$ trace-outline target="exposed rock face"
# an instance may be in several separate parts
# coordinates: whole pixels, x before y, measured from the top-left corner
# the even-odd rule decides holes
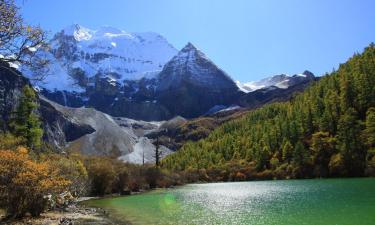
[[[68,80],[65,74],[60,74],[62,83],[73,82],[69,88],[60,87],[52,90],[47,88],[42,89],[43,96],[64,106],[75,107],[92,107],[113,116],[124,117],[149,121],[158,120],[166,120],[178,115],[189,118],[196,117],[202,115],[215,105],[230,105],[241,95],[236,85],[230,77],[189,42],[182,50],[165,65],[162,71],[149,74],[138,80],[125,79],[119,72],[99,71],[96,75],[88,76],[85,67],[74,67],[76,61],[82,63],[82,58],[76,51],[81,42],[63,32],[56,35],[53,41],[58,43],[52,51],[54,57],[70,68],[68,72]],[[99,60],[98,65],[104,61]]]
[[[161,36],[155,33],[131,33],[111,27],[103,27],[96,30],[87,29],[79,25],[72,25],[55,34],[50,42],[51,47],[48,51],[44,52],[51,61],[50,68],[50,74],[43,83],[39,84],[40,92],[47,98],[64,106],[73,107],[91,107],[112,116],[129,118],[148,121],[158,121],[167,120],[177,116],[188,118],[193,118],[212,113],[232,107],[252,107],[260,105],[264,102],[271,102],[273,98],[278,99],[284,97],[276,96],[274,88],[285,89],[308,82],[314,79],[313,74],[307,71],[291,76],[283,74],[264,79],[260,81],[242,84],[234,82],[229,76],[193,45],[189,43],[179,52]],[[21,67],[27,76],[34,76],[27,68]],[[264,91],[249,95],[245,93],[253,92],[260,89]]]
[[[156,89],[157,99],[163,105],[170,111],[172,115],[178,115],[189,118],[196,117],[202,115],[215,105],[231,105],[239,95],[239,90],[234,82],[224,71],[219,68],[200,51],[189,42],[179,53],[166,64],[163,70],[159,75],[158,80],[158,85]]]
[[[72,147],[86,154],[115,156],[118,157],[129,153],[133,151],[132,147],[135,143],[135,139],[120,127],[110,116],[91,108],[74,108],[64,107],[52,102],[47,102],[57,111],[65,117],[72,121],[78,122],[85,125],[93,128],[94,132],[79,138],[72,139],[73,143],[68,144]]]
[[[58,112],[47,102],[42,99],[39,99],[39,107],[38,111],[43,123],[44,135],[44,139],[51,144],[59,148],[65,147],[66,143],[72,140],[94,131],[92,127],[70,121]],[[30,85],[29,80],[23,77],[21,73],[5,64],[0,64],[0,104],[1,122],[2,130],[6,131],[10,128],[6,126],[11,117],[13,112],[19,104],[19,100],[22,95],[22,90],[25,85]]]
[[[29,84],[28,80],[21,75],[18,71],[10,67],[6,64],[0,62],[0,113],[1,117],[0,119],[0,123],[2,130],[8,130],[7,124],[13,112],[17,106],[20,98],[22,94],[22,90],[25,85]]]
[[[87,134],[95,132],[94,128],[86,124],[82,124],[78,122],[71,121],[67,118],[60,112],[55,109],[51,103],[43,98],[40,98],[40,105],[39,109],[43,123],[44,127],[44,136],[47,141],[52,144],[56,147],[62,149],[66,147],[67,143],[75,140]]]
[[[70,141],[67,146],[67,149],[76,150],[89,155],[98,155],[116,157],[124,161],[141,164],[144,160],[145,163],[154,162],[154,153],[155,147],[152,139],[145,137],[146,134],[156,129],[158,129],[161,123],[156,123],[140,121],[118,117],[112,117],[109,115],[91,108],[75,108],[65,107],[47,100],[44,102],[52,107],[63,117],[72,122],[79,122],[82,127],[92,127],[94,131],[79,137],[73,133]],[[167,147],[161,146],[164,157],[172,152]]]
[[[37,100],[39,105],[38,112],[43,123],[44,135],[44,139],[49,143],[63,151],[67,148],[81,151],[83,153],[93,155],[104,155],[118,157],[125,161],[136,163],[149,162],[153,162],[154,149],[153,140],[145,137],[147,133],[159,128],[162,123],[154,123],[139,121],[123,118],[114,118],[104,113],[91,108],[75,108],[65,107],[51,101],[40,95]],[[0,98],[1,128],[6,132],[9,128],[6,126],[9,121],[13,112],[17,106],[22,95],[22,90],[25,85],[30,85],[29,81],[16,70],[1,63],[0,70]],[[172,152],[167,148],[162,146],[164,156]]]
[[[41,93],[48,98],[64,106],[75,107],[93,107],[114,116],[121,116],[147,120],[163,120],[171,117],[170,112],[163,106],[155,103],[154,85],[156,77],[166,63],[178,52],[165,38],[154,32],[136,33],[131,33],[111,27],[102,27],[96,30],[92,30],[76,24],[64,29],[54,35],[50,42],[51,49],[43,52],[51,62],[49,66],[49,75],[42,83],[34,83],[41,89]],[[26,67],[20,67],[26,76],[31,77],[36,75]],[[150,111],[155,112],[150,115]]]
[[[146,135],[152,138],[160,137],[161,143],[170,149],[176,151],[184,144],[189,141],[197,141],[208,136],[213,130],[225,122],[238,118],[244,115],[249,111],[269,103],[287,101],[291,99],[294,94],[302,91],[311,84],[311,82],[318,79],[311,75],[311,79],[305,79],[287,88],[280,88],[273,86],[257,90],[247,93],[243,93],[236,103],[236,107],[228,107],[223,110],[219,110],[216,112],[197,118],[189,120],[185,120],[177,117],[165,123],[158,129]]]

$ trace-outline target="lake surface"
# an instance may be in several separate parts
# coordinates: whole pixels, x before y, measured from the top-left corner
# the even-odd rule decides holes
[[[322,224],[327,225],[358,225],[375,224],[375,178],[360,178],[356,179],[335,179],[267,181],[228,183],[193,184],[169,190],[160,190],[140,195],[88,201],[88,205],[100,207],[109,210],[111,215],[133,224],[180,225],[194,224],[198,225],[209,224],[221,224],[225,225],[234,224],[259,225],[317,225]]]

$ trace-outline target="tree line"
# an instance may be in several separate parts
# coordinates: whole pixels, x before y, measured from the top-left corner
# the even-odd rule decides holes
[[[207,138],[200,141],[187,143],[177,152],[169,156],[161,162],[165,168],[180,171],[191,171],[198,174],[196,179],[221,180],[234,180],[270,178],[296,178],[375,175],[375,46],[372,42],[361,54],[356,54],[345,63],[340,65],[338,70],[324,76],[318,81],[314,83],[302,93],[296,95],[288,102],[271,104],[250,112],[245,116],[239,119],[225,123],[213,132]]]

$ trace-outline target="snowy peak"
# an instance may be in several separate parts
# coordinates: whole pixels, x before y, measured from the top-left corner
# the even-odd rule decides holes
[[[190,42],[188,42],[185,46],[185,47],[180,50],[180,53],[191,52],[191,51],[195,52],[199,50]]]
[[[179,53],[168,62],[158,76],[156,91],[157,101],[168,108],[172,115],[179,115],[188,118],[196,117],[204,114],[216,105],[228,106],[235,102],[239,94],[238,88],[232,79],[222,70],[211,61],[204,53],[199,50],[192,44],[188,43],[185,47],[180,50]]]
[[[151,32],[139,33],[131,33],[113,27],[105,26],[99,28],[95,30],[87,28],[78,24],[73,24],[63,29],[54,35],[50,42],[51,48],[46,53],[50,62],[49,69],[51,73],[47,78],[43,84],[38,84],[42,87],[52,91],[56,90],[60,91],[64,90],[82,92],[89,86],[95,86],[96,77],[109,77],[122,84],[126,80],[139,80],[151,74],[157,75],[166,63],[178,52],[166,39],[159,34]],[[25,67],[23,71],[27,76],[32,77],[34,74]]]
[[[206,55],[195,46],[192,43],[188,42],[188,43],[185,47],[181,49],[175,58],[177,61],[184,62],[190,62],[195,61],[198,59],[208,61],[212,64],[214,64]]]
[[[196,85],[201,86],[210,86],[213,88],[222,88],[230,86],[236,86],[233,80],[222,70],[217,66],[202,52],[191,43],[189,42],[186,46],[179,51],[177,55],[170,60],[164,67],[162,71],[159,75],[160,84],[158,88],[161,89],[165,89],[173,87],[178,87],[180,83],[185,82]]]
[[[157,33],[153,32],[139,32],[131,33],[114,27],[108,26],[102,26],[96,30],[90,29],[78,24],[74,24],[69,26],[68,26],[63,29],[55,35],[55,39],[58,39],[61,35],[66,36],[72,36],[76,41],[80,42],[91,41],[91,42],[96,41],[102,41],[117,39],[125,39],[130,40],[137,43],[149,44],[153,42],[162,42],[167,43],[170,47],[174,49],[175,53],[178,51],[171,45],[168,42],[164,37]]]
[[[71,25],[66,27],[60,31],[57,35],[73,36],[77,41],[87,41],[93,39],[98,39],[106,37],[108,38],[122,35],[123,36],[127,36],[134,39],[136,37],[131,34],[127,32],[113,27],[107,26],[103,26],[96,30],[93,30],[82,26],[82,25],[77,24],[73,24]]]
[[[198,57],[200,57],[205,56],[204,54],[197,49],[194,45],[189,42],[186,46],[181,49],[178,53],[170,62],[170,63],[174,63],[175,66],[177,66],[180,64],[186,65],[188,62],[192,62],[196,61]],[[205,58],[207,57],[203,57]]]
[[[307,70],[306,70],[300,75],[302,75],[307,78],[315,78],[315,75],[311,72]]]
[[[258,81],[254,81],[243,83],[236,81],[236,83],[240,90],[246,93],[254,91],[260,89],[269,88],[273,86],[278,88],[285,89],[291,86],[293,86],[303,82],[310,81],[315,79],[315,77],[313,73],[307,70],[300,74],[296,74],[291,76],[286,74],[281,74],[272,76]]]
[[[76,41],[88,40],[92,38],[93,32],[89,29],[82,26],[78,24],[73,24],[63,29],[60,33],[67,36],[73,36]]]

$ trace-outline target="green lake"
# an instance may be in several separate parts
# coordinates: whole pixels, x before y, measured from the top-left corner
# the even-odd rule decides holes
[[[99,207],[109,210],[110,214],[120,220],[127,221],[132,224],[163,225],[213,224],[280,225],[358,225],[375,224],[375,178],[359,178],[357,179],[324,179],[302,180],[266,181],[226,183],[192,184],[173,189],[153,191],[145,194],[130,196],[87,201],[87,205]]]

